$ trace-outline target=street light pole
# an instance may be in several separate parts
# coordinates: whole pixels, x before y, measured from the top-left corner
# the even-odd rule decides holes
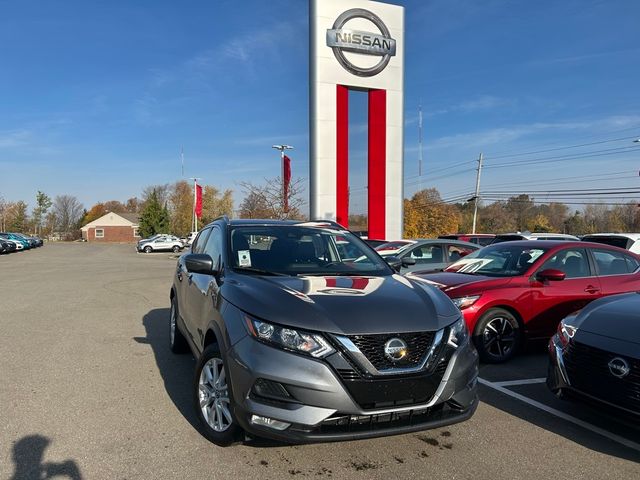
[[[279,145],[273,145],[272,148],[280,151],[281,157],[281,186],[282,198],[281,205],[283,214],[284,216],[285,205],[286,201],[285,196],[285,178],[284,164],[285,150],[290,150],[295,147],[285,144]]]
[[[479,200],[480,190],[481,170],[482,172],[483,155],[481,152],[478,160],[477,175],[476,182],[475,195],[474,200],[475,198],[474,212],[473,219],[472,234],[476,234],[476,227],[478,206]]]

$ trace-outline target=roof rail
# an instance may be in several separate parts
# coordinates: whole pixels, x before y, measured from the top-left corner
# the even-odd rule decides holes
[[[318,219],[311,219],[305,222],[306,223],[319,223],[328,224],[334,227],[342,229],[347,230],[347,228],[337,222],[333,221],[334,220]]]

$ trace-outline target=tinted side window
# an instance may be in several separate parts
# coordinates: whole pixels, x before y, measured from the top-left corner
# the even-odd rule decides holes
[[[637,270],[640,264],[636,258],[621,252],[618,252],[610,250],[603,250],[596,249],[592,250],[598,269],[599,275],[616,275],[632,273]]]
[[[220,259],[222,252],[222,236],[221,231],[218,227],[213,227],[205,245],[203,253],[208,254],[212,258],[214,263],[214,267],[217,268],[220,264]]]
[[[415,259],[417,265],[423,264],[440,263],[444,263],[444,254],[442,245],[422,245],[411,250],[410,257]]]
[[[208,228],[201,231],[196,238],[193,243],[192,248],[192,253],[203,253],[205,245],[212,229]]]
[[[540,270],[551,269],[556,269],[562,271],[566,274],[566,278],[578,278],[591,276],[591,274],[586,252],[584,249],[567,249],[559,252],[544,263]]]

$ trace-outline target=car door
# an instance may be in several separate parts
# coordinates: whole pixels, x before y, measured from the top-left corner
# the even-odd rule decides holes
[[[192,315],[193,337],[196,341],[197,348],[202,348],[204,336],[211,321],[219,321],[219,313],[218,309],[220,297],[220,290],[217,276],[213,275],[194,273],[189,284],[189,294],[190,309]],[[222,234],[222,230],[217,226],[213,226],[202,253],[209,255],[213,260],[214,270],[218,270],[222,261],[222,247],[223,243]]]
[[[447,244],[445,249],[447,257],[447,266],[457,261],[476,250],[477,249],[469,246],[454,244]]]
[[[621,251],[605,248],[590,248],[589,250],[594,260],[594,264],[597,270],[602,288],[602,295],[608,295],[638,291],[640,291],[640,261],[634,256]]]
[[[186,269],[182,258],[177,263],[176,280],[176,290],[179,305],[180,315],[183,319],[189,335],[193,329],[187,326],[193,323],[194,314],[190,311],[192,306],[189,299],[189,291],[192,284],[193,276]],[[192,246],[192,253],[203,253],[206,243],[212,228],[205,228],[197,236]]]
[[[551,255],[535,272],[530,279],[530,300],[526,305],[529,321],[527,325],[527,330],[530,337],[549,337],[554,333],[560,320],[572,313],[582,308],[590,302],[602,296],[600,281],[593,268],[585,248],[577,248],[573,247],[559,250]],[[546,269],[555,269],[565,272],[565,279],[560,281],[541,281],[536,278],[536,274]]]
[[[401,258],[410,258],[415,260],[415,264],[402,268],[402,273],[417,271],[436,271],[444,269],[447,265],[445,258],[445,245],[440,243],[427,243],[425,244],[420,244],[410,249],[401,255]]]

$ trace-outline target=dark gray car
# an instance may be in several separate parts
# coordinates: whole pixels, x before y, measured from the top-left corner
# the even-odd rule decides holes
[[[202,434],[219,445],[230,445],[242,430],[250,434],[295,442],[338,440],[394,434],[443,426],[469,419],[476,408],[477,353],[469,340],[467,328],[460,312],[445,294],[436,289],[398,275],[364,242],[335,223],[261,220],[228,220],[225,216],[204,228],[194,242],[191,253],[180,257],[171,291],[170,338],[173,352],[192,351],[197,359],[193,388],[194,407],[202,424]],[[357,249],[360,253],[344,261],[340,251]]]
[[[640,293],[631,293],[602,298],[593,302],[576,314],[565,318],[559,325],[557,334],[553,336],[549,344],[550,362],[547,384],[552,391],[561,397],[571,394],[602,402],[640,417],[640,335]]]

